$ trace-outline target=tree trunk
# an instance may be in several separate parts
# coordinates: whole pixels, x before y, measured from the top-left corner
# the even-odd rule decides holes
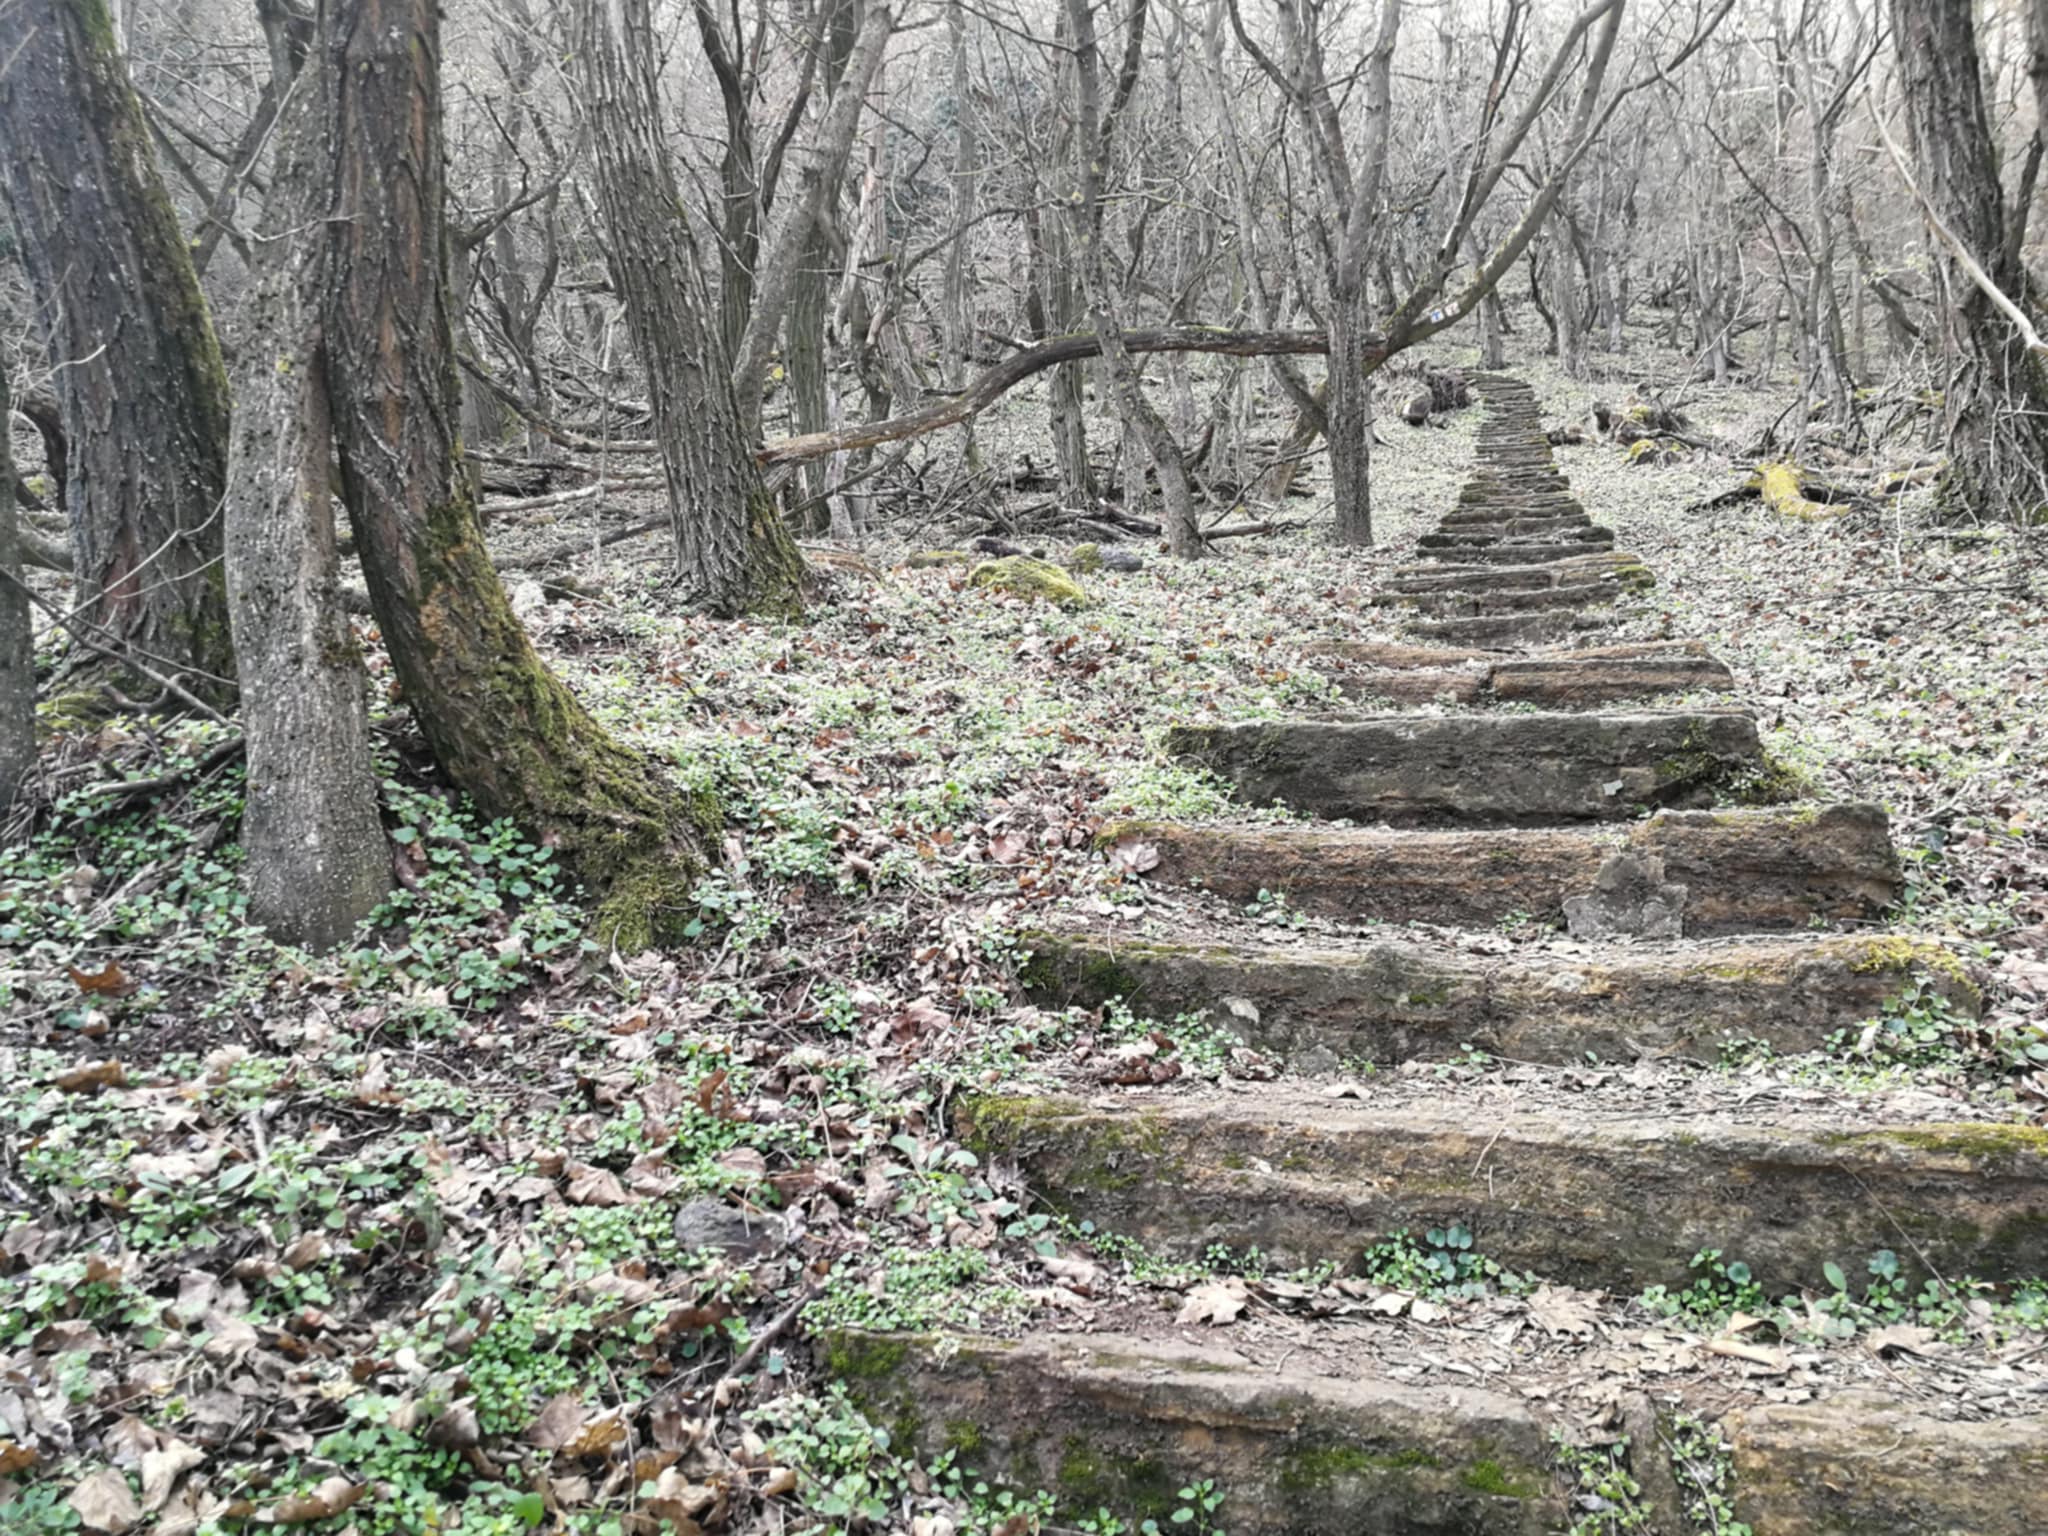
[[[33,774],[37,763],[34,710],[35,694],[32,618],[23,576],[15,488],[10,399],[11,360],[4,342],[0,342],[0,836],[15,798]]]
[[[1891,0],[1899,76],[1921,190],[1933,212],[2003,293],[2025,304],[2028,282],[2017,253],[2007,247],[2007,219],[1982,83],[1971,0]],[[1952,301],[1943,314],[1955,356],[1946,393],[1949,459],[1940,483],[1939,500],[1954,516],[2032,518],[2048,501],[2048,380],[2042,364],[1982,290],[1953,269],[1947,276]]]
[[[57,376],[68,454],[66,500],[82,616],[107,638],[176,674],[193,694],[218,703],[232,694],[233,657],[225,606],[220,512],[229,425],[229,395],[222,358],[175,213],[156,167],[143,114],[115,43],[104,0],[16,0],[0,8],[0,125],[6,192]]]
[[[1374,542],[1370,493],[1371,395],[1370,369],[1377,361],[1369,347],[1371,336],[1362,284],[1348,292],[1334,284],[1330,300],[1330,339],[1326,409],[1338,544],[1369,548]]]
[[[253,248],[258,283],[246,316],[224,510],[229,611],[238,662],[248,778],[241,832],[251,918],[281,941],[323,951],[344,942],[390,889],[390,852],[379,819],[365,703],[367,676],[340,598],[331,487],[333,440],[318,318],[332,245],[318,223],[329,199],[320,157],[333,86],[324,54],[305,65],[279,122],[262,241]]]
[[[1078,112],[1074,165],[1076,187],[1068,207],[1093,327],[1126,430],[1135,437],[1158,478],[1163,505],[1162,521],[1174,556],[1195,559],[1203,548],[1190,480],[1178,443],[1144,393],[1141,374],[1125,346],[1102,250],[1101,170],[1108,157],[1100,88],[1100,58],[1089,0],[1066,0],[1066,16],[1073,39]],[[1143,501],[1144,481],[1141,469],[1125,487],[1125,505],[1132,508]],[[1145,10],[1141,0],[1130,23],[1141,39]]]
[[[702,265],[661,135],[649,0],[603,0],[580,7],[582,44],[576,51],[595,152],[600,199],[609,234],[611,270],[647,380],[665,470],[680,575],[714,614],[729,617],[748,612],[792,616],[801,613],[809,581],[804,564],[754,464],[721,335],[704,288]]]
[[[410,709],[442,769],[487,815],[513,818],[562,855],[605,898],[596,915],[599,936],[628,952],[681,932],[691,915],[687,898],[703,866],[702,841],[718,817],[598,725],[536,655],[490,563],[454,431],[458,395],[448,315],[437,0],[325,0],[320,43],[336,71],[336,97],[325,139],[332,190],[330,280],[321,319],[342,486],[374,613]]]

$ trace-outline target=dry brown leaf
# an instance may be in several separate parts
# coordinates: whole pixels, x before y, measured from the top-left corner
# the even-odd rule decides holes
[[[1747,1344],[1735,1339],[1721,1337],[1708,1341],[1705,1347],[1711,1353],[1722,1357],[1738,1359],[1754,1364],[1773,1373],[1783,1373],[1788,1369],[1789,1361],[1786,1352],[1780,1348]]]
[[[600,1416],[585,1423],[561,1450],[564,1455],[577,1459],[604,1456],[625,1443],[628,1437],[628,1426],[622,1414],[615,1411]]]
[[[143,1454],[141,1461],[142,1505],[145,1512],[154,1512],[164,1507],[179,1476],[205,1461],[204,1453],[195,1446],[174,1437],[164,1436],[158,1447]]]
[[[120,1536],[142,1520],[143,1513],[122,1473],[112,1468],[103,1468],[81,1481],[66,1498],[66,1504],[77,1513],[84,1530],[103,1536]]]
[[[125,1067],[119,1060],[86,1063],[60,1073],[54,1079],[55,1086],[64,1092],[85,1093],[96,1093],[106,1088],[118,1088],[126,1085]]]
[[[568,1182],[565,1193],[572,1204],[596,1207],[615,1207],[631,1203],[633,1199],[616,1175],[604,1168],[582,1163],[567,1164]]]
[[[331,1518],[347,1510],[360,1500],[368,1490],[368,1484],[356,1483],[338,1474],[326,1478],[309,1493],[288,1497],[256,1512],[252,1518],[260,1524],[291,1525],[307,1524]]]
[[[569,1443],[580,1430],[584,1422],[585,1412],[579,1398],[572,1392],[566,1392],[549,1399],[523,1437],[525,1443],[546,1450],[557,1450]]]
[[[1881,1356],[1889,1352],[1902,1352],[1926,1358],[1938,1357],[1946,1348],[1931,1329],[1911,1324],[1895,1324],[1873,1330],[1866,1339],[1866,1344],[1871,1353]]]
[[[1179,1325],[1196,1324],[1226,1325],[1237,1320],[1249,1303],[1249,1295],[1244,1280],[1235,1276],[1226,1276],[1198,1284],[1189,1292],[1175,1319]]]
[[[67,965],[69,976],[80,992],[90,995],[118,995],[133,989],[117,961],[109,959],[99,972],[87,972]]]
[[[1598,1331],[1596,1295],[1567,1288],[1542,1285],[1529,1297],[1528,1305],[1531,1318],[1550,1336],[1590,1337]]]

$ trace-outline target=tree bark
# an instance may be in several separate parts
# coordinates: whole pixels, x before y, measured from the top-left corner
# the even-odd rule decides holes
[[[248,783],[241,832],[251,918],[281,941],[323,951],[346,941],[390,888],[390,852],[379,818],[368,735],[365,669],[341,601],[331,492],[333,443],[319,316],[332,244],[320,226],[329,195],[319,149],[333,92],[324,56],[303,67],[279,121],[261,242],[253,247],[258,283],[246,317],[224,509],[229,610],[239,668]]]
[[[1898,70],[1921,191],[1933,212],[2000,290],[2024,304],[2028,285],[2025,272],[2007,241],[2007,224],[1993,138],[1983,90],[1971,0],[1890,0]],[[2048,502],[2048,373],[1987,294],[1952,269],[1947,277],[1952,301],[1944,315],[1953,356],[1946,402],[1949,456],[1937,496],[1950,514],[1980,518],[2030,518]]]
[[[703,268],[661,135],[649,0],[595,0],[582,6],[577,56],[595,152],[600,199],[609,234],[611,271],[646,378],[668,484],[679,574],[713,613],[727,618],[748,612],[793,617],[801,613],[809,584],[806,568],[754,464],[724,345],[704,287]]]
[[[10,399],[12,360],[4,343],[0,341],[0,836],[15,798],[34,773],[37,761],[34,712],[35,692],[32,616],[23,577],[15,488]]]
[[[193,694],[217,703],[232,695],[233,656],[226,613],[220,513],[229,426],[229,395],[223,362],[184,238],[155,162],[142,109],[128,78],[104,0],[17,0],[0,11],[0,139],[6,142],[4,184],[57,375],[68,456],[65,495],[82,616],[111,641],[179,677]]]
[[[328,135],[330,279],[321,317],[342,487],[375,616],[408,703],[442,770],[487,815],[513,818],[563,856],[604,898],[595,917],[599,937],[628,952],[681,933],[716,811],[683,794],[653,763],[627,748],[596,723],[535,653],[490,562],[454,432],[458,395],[447,296],[437,0],[325,0],[320,39],[337,82]]]

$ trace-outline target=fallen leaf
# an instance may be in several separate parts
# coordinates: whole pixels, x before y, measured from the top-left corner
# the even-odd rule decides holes
[[[123,1474],[111,1468],[103,1468],[80,1481],[64,1502],[78,1514],[83,1529],[105,1536],[121,1536],[141,1520],[143,1514]]]
[[[68,974],[81,993],[92,995],[119,995],[133,988],[117,961],[110,960],[97,972],[87,972],[67,965]]]
[[[331,1518],[353,1506],[368,1490],[368,1484],[354,1482],[338,1474],[326,1478],[310,1492],[286,1498],[256,1512],[252,1518],[258,1523],[280,1525],[307,1524]]]
[[[1907,1353],[1925,1358],[1933,1358],[1944,1352],[1945,1347],[1931,1329],[1911,1324],[1895,1324],[1873,1330],[1867,1337],[1866,1344],[1871,1353],[1881,1356],[1889,1352]]]
[[[177,1477],[205,1461],[204,1453],[196,1447],[175,1437],[165,1436],[157,1448],[144,1453],[141,1460],[142,1504],[144,1512],[155,1512],[167,1504]]]
[[[1596,1296],[1592,1293],[1576,1291],[1569,1288],[1543,1285],[1529,1297],[1528,1304],[1531,1318],[1550,1336],[1590,1337],[1598,1331]]]
[[[60,1073],[54,1079],[55,1086],[64,1092],[83,1093],[96,1093],[105,1088],[118,1088],[126,1085],[125,1068],[121,1062],[116,1060],[87,1063]]]
[[[1245,1282],[1235,1275],[1197,1284],[1189,1293],[1176,1318],[1177,1324],[1200,1324],[1225,1325],[1237,1320],[1249,1303],[1249,1295]]]
[[[1709,1341],[1705,1347],[1711,1353],[1723,1357],[1739,1359],[1757,1365],[1772,1373],[1784,1373],[1788,1368],[1788,1358],[1785,1351],[1780,1348],[1747,1344],[1735,1339],[1721,1337]]]
[[[630,1203],[632,1199],[617,1176],[608,1170],[590,1164],[572,1163],[567,1166],[568,1182],[565,1193],[572,1204],[596,1207],[615,1207]]]

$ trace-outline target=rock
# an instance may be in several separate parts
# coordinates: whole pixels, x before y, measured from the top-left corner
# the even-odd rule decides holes
[[[973,540],[970,547],[974,552],[985,555],[1004,558],[1028,555],[1027,551],[1021,546],[994,536],[984,535]]]
[[[1464,1224],[1488,1259],[1562,1283],[1627,1295],[1695,1279],[1690,1262],[1703,1247],[1740,1257],[1768,1296],[1820,1285],[1825,1263],[1893,1248],[1914,1292],[1931,1271],[2005,1284],[2048,1269],[2048,1130],[2016,1121],[1880,1124],[1851,1111],[1807,1105],[1775,1121],[1652,1105],[1628,1110],[1406,1082],[1378,1092],[1367,1078],[1358,1097],[1332,1098],[1318,1084],[1276,1081],[1141,1100],[1088,1101],[1062,1095],[965,1098],[955,1112],[965,1143],[985,1159],[1015,1160],[1029,1188],[1053,1191],[1067,1216],[1129,1237],[1162,1255],[1195,1259],[1220,1242],[1240,1252],[1256,1246],[1275,1269],[1355,1261],[1361,1250],[1393,1233]]]
[[[973,568],[968,579],[970,585],[1044,600],[1062,608],[1077,609],[1087,606],[1089,600],[1085,591],[1073,577],[1055,565],[1023,555],[1016,555],[983,562]]]
[[[1105,932],[1033,933],[1023,980],[1033,1000],[1046,1007],[1095,1007],[1122,998],[1143,1016],[1164,1021],[1201,1012],[1251,1047],[1295,1065],[1312,1051],[1388,1065],[1414,1060],[1443,1060],[1468,1047],[1519,1060],[1566,1063],[1678,1052],[1710,1055],[1725,1035],[1751,1036],[1787,1053],[1817,1049],[1835,1032],[1852,1031],[1925,976],[1968,1017],[1980,1006],[1952,956],[1933,943],[1841,937],[1758,940],[1682,950],[1618,949],[1593,956],[1530,952],[1516,958],[1467,953],[1449,945],[1381,940],[1339,949],[1248,942],[1175,944]]]
[[[1077,545],[1071,549],[1063,563],[1067,569],[1078,574],[1089,574],[1101,569],[1103,565],[1101,546],[1091,542]]]
[[[1411,396],[1403,409],[1403,419],[1410,427],[1421,427],[1427,425],[1432,407],[1432,393],[1425,388]]]
[[[1764,764],[1754,718],[1736,711],[1620,713],[1605,715],[1487,713],[1439,717],[1388,715],[1338,722],[1294,722],[1173,728],[1166,737],[1166,750],[1233,782],[1244,801],[1261,805],[1282,803],[1311,815],[1369,821],[1526,825],[1549,821],[1630,819],[1644,806],[1711,803],[1735,778]]]
[[[906,557],[901,563],[904,569],[922,569],[968,565],[972,557],[965,550],[941,549],[914,553]]]
[[[1625,936],[1649,939],[1677,939],[1683,932],[1682,918],[1688,887],[1666,881],[1664,860],[1654,855],[1624,850],[1602,863],[1589,891],[1567,897],[1561,902],[1570,934],[1580,940],[1602,940]]]
[[[674,1232],[678,1245],[685,1250],[714,1249],[731,1256],[758,1256],[778,1250],[785,1242],[786,1228],[781,1219],[771,1215],[743,1212],[717,1199],[702,1197],[690,1200],[678,1210],[674,1220]]]

